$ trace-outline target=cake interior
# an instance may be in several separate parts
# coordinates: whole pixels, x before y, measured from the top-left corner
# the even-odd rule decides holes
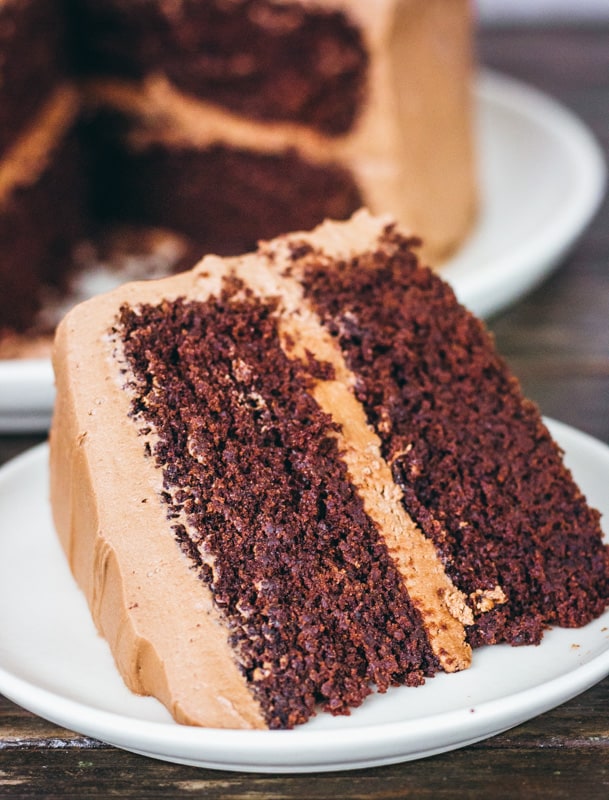
[[[222,296],[203,302],[170,301],[156,306],[123,307],[117,329],[134,386],[133,416],[145,436],[154,431],[150,454],[163,472],[164,496],[176,541],[190,560],[200,579],[210,586],[217,606],[224,612],[242,670],[259,701],[269,727],[291,727],[310,718],[318,704],[332,713],[347,713],[369,694],[373,685],[382,692],[392,685],[417,685],[440,668],[422,627],[421,617],[412,604],[383,541],[353,487],[332,432],[336,426],[311,396],[311,380],[332,373],[329,365],[309,359],[306,364],[289,358],[281,347],[273,305],[242,293],[242,286],[226,284]]]
[[[45,154],[36,180],[16,187],[0,206],[0,241],[7,256],[0,268],[0,335],[15,332],[45,333],[46,319],[37,314],[50,290],[65,288],[78,262],[78,245],[86,238],[100,236],[109,225],[143,225],[175,232],[186,238],[185,247],[200,257],[204,252],[237,253],[253,249],[260,238],[271,238],[286,230],[311,227],[326,217],[344,219],[363,203],[353,177],[340,164],[314,164],[290,148],[270,154],[212,142],[208,148],[168,141],[163,130],[145,147],[133,147],[132,138],[151,120],[91,101],[96,89],[88,88],[91,81],[119,80],[136,88],[145,77],[161,74],[180,91],[238,115],[268,123],[287,122],[315,129],[332,138],[351,130],[363,101],[368,57],[360,32],[341,11],[256,0],[233,3],[185,1],[174,14],[156,0],[134,3],[88,0],[69,0],[59,3],[8,0],[0,5],[0,49],[3,55],[0,79],[0,169],[13,161],[12,146],[35,124],[40,110],[58,86],[70,80],[83,88],[81,116]],[[53,175],[65,176],[59,186]]]
[[[86,242],[117,225],[145,226],[185,238],[185,248],[194,253],[240,254],[288,230],[308,230],[325,219],[345,220],[361,206],[392,213],[425,235],[429,258],[438,265],[461,243],[474,219],[476,206],[470,114],[471,19],[467,0],[436,0],[407,4],[385,0],[373,10],[363,2],[276,0],[200,0],[120,2],[116,0],[63,0],[58,4],[35,0],[8,0],[0,5],[0,172],[20,161],[12,149],[36,122],[42,106],[63,86],[79,91],[79,114],[38,162],[39,187],[29,209],[23,183],[13,186],[0,206],[0,233],[15,231],[0,241],[3,251],[13,250],[0,270],[7,291],[0,295],[0,335],[49,333],[48,315],[38,313],[51,291],[68,283]],[[32,239],[41,231],[39,246],[16,240],[26,227],[19,218],[28,213],[34,221]],[[62,206],[71,215],[76,206],[81,217],[56,226],[51,241],[47,235]],[[66,173],[64,185],[44,178],[54,168]],[[63,152],[72,153],[74,164],[66,167]],[[178,260],[168,269],[176,271],[185,265]]]
[[[288,121],[305,125],[332,136],[348,133],[355,122],[365,89],[368,64],[368,54],[360,31],[342,11],[309,4],[263,0],[243,0],[229,3],[182,0],[179,13],[166,14],[158,2],[125,3],[120,0],[80,0],[73,2],[71,18],[74,59],[79,71],[86,75],[109,76],[138,81],[152,73],[162,73],[181,90],[247,117],[268,121]]]
[[[303,279],[304,293],[338,343],[357,379],[356,393],[382,442],[382,455],[390,463],[410,514],[436,546],[452,580],[471,600],[477,619],[467,633],[473,646],[504,641],[514,645],[538,643],[548,625],[575,626],[586,624],[605,609],[609,591],[606,548],[602,545],[598,512],[589,508],[567,469],[534,404],[523,397],[519,384],[495,349],[483,324],[456,302],[452,289],[429,270],[419,268],[403,241],[394,255],[380,264],[374,252],[332,271],[313,263],[306,266]]]
[[[270,239],[288,230],[312,228],[324,218],[345,219],[362,205],[363,199],[352,175],[337,163],[316,164],[307,160],[292,147],[269,153],[215,143],[202,149],[188,142],[174,143],[155,136],[143,147],[129,146],[130,137],[143,133],[134,117],[101,111],[91,115],[81,127],[89,154],[91,182],[95,189],[91,196],[91,210],[96,220],[107,225],[128,221],[135,224],[170,227],[184,234],[194,243],[205,244],[207,252],[229,255],[251,251],[259,239]]]

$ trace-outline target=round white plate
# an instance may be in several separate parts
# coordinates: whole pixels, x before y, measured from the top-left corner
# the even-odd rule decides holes
[[[128,750],[164,760],[206,767],[261,772],[312,772],[367,767],[421,758],[463,746],[504,731],[566,701],[609,674],[609,612],[580,630],[549,630],[540,646],[513,648],[503,645],[476,650],[470,670],[450,675],[440,674],[419,688],[399,688],[369,698],[347,718],[322,714],[293,731],[238,731],[196,728],[176,724],[156,700],[134,696],[127,690],[117,672],[106,644],[96,633],[84,599],[73,580],[53,530],[48,503],[47,447],[43,444],[0,469],[0,691],[20,705],[60,725]],[[548,422],[553,435],[566,452],[566,460],[589,501],[608,516],[609,447],[561,423]]]
[[[487,317],[512,303],[543,280],[565,255],[596,211],[604,193],[606,171],[602,154],[595,140],[584,125],[570,112],[543,94],[511,79],[483,71],[476,84],[479,167],[482,199],[481,214],[477,227],[458,255],[445,265],[443,274],[453,285],[460,300],[479,316]],[[42,431],[48,427],[53,400],[53,377],[49,359],[0,361],[0,431]]]

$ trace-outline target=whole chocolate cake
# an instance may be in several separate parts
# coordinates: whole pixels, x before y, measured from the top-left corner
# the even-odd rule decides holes
[[[582,626],[603,612],[609,602],[609,551],[602,541],[598,513],[588,507],[533,404],[525,400],[482,324],[458,304],[449,286],[417,261],[416,244],[391,221],[361,211],[345,223],[326,223],[310,233],[295,233],[261,244],[257,252],[236,258],[205,257],[194,270],[162,281],[130,284],[79,306],[59,325],[54,356],[58,397],[51,435],[51,496],[56,527],[75,576],[88,599],[96,625],[109,642],[120,671],[131,690],[157,696],[180,722],[219,727],[291,727],[305,721],[319,709],[346,714],[370,693],[399,685],[416,686],[437,672],[468,668],[474,647],[502,642],[518,645],[539,643],[548,626]]]
[[[62,285],[76,243],[102,226],[132,224],[152,226],[186,235],[198,253],[238,254],[253,249],[259,239],[318,224],[325,218],[345,219],[361,206],[392,214],[425,238],[426,254],[435,264],[454,250],[470,230],[476,206],[470,87],[472,61],[471,18],[468,0],[175,0],[127,0],[2,0],[0,8],[0,243],[5,256],[0,271],[0,332],[30,328],[48,283]]]

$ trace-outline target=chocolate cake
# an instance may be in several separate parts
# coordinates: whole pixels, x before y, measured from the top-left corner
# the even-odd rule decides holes
[[[460,305],[448,285],[417,261],[418,241],[403,234],[393,221],[360,211],[347,223],[325,223],[310,233],[293,233],[261,244],[257,252],[233,258],[206,257],[191,271],[164,280],[130,284],[76,307],[58,327],[54,355],[58,396],[51,434],[51,499],[57,530],[74,574],[131,690],[159,697],[179,722],[208,726],[286,728],[306,721],[320,708],[339,715],[360,704],[370,692],[420,684],[438,672],[467,669],[478,646],[498,643],[537,644],[549,626],[582,626],[602,613],[609,602],[609,551],[602,541],[598,513],[588,507],[534,406],[522,394],[482,324]]]
[[[40,302],[40,287],[50,275],[58,283],[70,264],[70,250],[79,238],[104,226],[128,223],[172,230],[189,238],[198,253],[238,254],[254,249],[258,240],[319,224],[324,218],[345,219],[363,205],[377,212],[389,211],[425,239],[426,256],[437,264],[455,249],[467,234],[475,214],[476,196],[471,125],[471,20],[468,0],[228,0],[130,0],[67,0],[57,5],[38,0],[6,0],[0,4],[0,56],[4,55],[0,110],[0,148],[23,130],[40,127],[39,110],[69,80],[79,91],[76,140],[63,155],[64,135],[58,133],[44,160],[44,168],[65,175],[58,188],[49,176],[44,201],[31,199],[20,188],[15,211],[7,214],[5,227],[14,233],[0,243],[10,256],[1,279],[14,285],[0,308],[0,328],[27,328]],[[45,210],[39,243],[24,233],[39,213],[37,202]],[[42,192],[31,175],[25,188]],[[23,67],[25,52],[34,54]]]

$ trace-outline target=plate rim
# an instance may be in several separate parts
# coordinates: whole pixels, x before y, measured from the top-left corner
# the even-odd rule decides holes
[[[98,708],[62,695],[19,677],[0,664],[0,692],[17,704],[54,723],[126,750],[169,761],[231,771],[278,772],[295,773],[363,768],[418,759],[461,747],[497,734],[549,710],[588,689],[609,674],[609,635],[605,648],[576,667],[543,683],[479,703],[465,703],[463,707],[416,718],[364,724],[339,730],[301,728],[289,731],[228,730],[183,726],[171,721],[151,721]],[[567,453],[574,448],[603,460],[609,470],[609,445],[580,430],[553,419],[543,417],[552,435]],[[0,467],[0,487],[21,471],[41,467],[40,460],[47,457],[49,445],[45,442],[29,449]],[[437,737],[438,722],[442,725],[442,745],[430,747],[431,740]],[[343,751],[341,759],[335,758],[337,738]],[[601,617],[588,625],[603,624]],[[128,740],[136,736],[138,747]],[[413,750],[412,741],[418,741],[419,747]],[[299,747],[301,751],[299,758],[293,757]],[[345,758],[345,749],[349,751],[350,758]]]

